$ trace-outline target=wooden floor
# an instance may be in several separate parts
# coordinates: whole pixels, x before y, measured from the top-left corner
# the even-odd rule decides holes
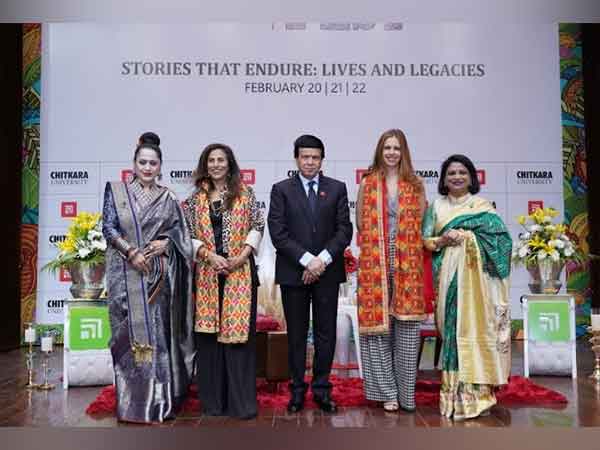
[[[593,368],[593,356],[586,342],[578,342],[578,363],[579,377],[576,381],[566,377],[533,377],[534,382],[562,393],[568,398],[569,404],[558,409],[529,407],[511,408],[500,406],[494,407],[491,415],[463,422],[455,422],[440,417],[437,409],[430,407],[418,407],[416,413],[385,413],[381,408],[355,407],[341,408],[337,414],[328,415],[314,409],[307,409],[298,414],[289,414],[283,409],[270,410],[262,409],[257,419],[246,421],[189,414],[157,426],[168,427],[271,427],[281,429],[316,428],[385,428],[406,427],[413,428],[431,427],[436,428],[457,427],[478,428],[495,427],[593,427],[600,426],[600,390],[586,378]],[[53,426],[84,427],[140,427],[118,423],[114,417],[91,418],[85,414],[86,407],[98,394],[100,387],[82,387],[63,390],[61,385],[62,352],[60,347],[52,354],[50,380],[58,386],[52,391],[29,391],[23,388],[26,378],[23,349],[0,354],[0,426],[27,426],[42,427]],[[432,350],[427,343],[424,352],[420,377],[435,377],[438,373],[432,369]],[[523,375],[522,342],[514,342],[513,347],[513,375]]]

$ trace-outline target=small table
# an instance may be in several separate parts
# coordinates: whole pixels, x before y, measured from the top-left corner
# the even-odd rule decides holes
[[[106,385],[114,382],[114,376],[112,358],[109,348],[109,343],[111,335],[107,302],[102,300],[71,299],[65,302],[64,313],[64,340],[63,363],[63,388],[67,390],[69,386]]]
[[[533,294],[521,296],[524,321],[524,374],[527,378],[530,374],[547,375],[569,375],[573,378],[577,378],[576,349],[575,307],[574,298],[569,295]]]
[[[256,347],[257,351],[256,364],[256,377],[263,377],[269,382],[284,381],[289,379],[288,356],[288,340],[286,331],[265,331],[256,333]]]

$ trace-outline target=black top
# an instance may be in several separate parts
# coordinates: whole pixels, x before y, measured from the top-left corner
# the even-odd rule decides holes
[[[223,248],[223,216],[221,211],[221,207],[222,201],[218,200],[213,202],[212,201],[212,206],[210,209],[210,218],[213,230],[215,242],[215,250],[218,255],[224,256]]]

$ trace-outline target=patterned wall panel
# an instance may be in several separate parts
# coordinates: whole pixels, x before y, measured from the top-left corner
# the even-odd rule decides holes
[[[564,202],[565,220],[569,227],[569,233],[579,244],[586,257],[589,251],[587,240],[588,235],[587,194],[588,188],[586,170],[585,135],[584,124],[584,108],[582,63],[581,26],[577,24],[561,24],[559,28],[560,34],[560,58],[563,154],[564,186]],[[589,321],[591,298],[589,283],[589,274],[586,264],[568,263],[567,268],[567,290],[576,296],[578,335],[583,334]]]
[[[40,130],[41,74],[41,24],[25,24],[23,28],[23,117],[22,166],[22,188],[21,251],[20,263],[21,275],[21,323],[33,321],[35,312],[37,277],[38,217],[39,206]]]

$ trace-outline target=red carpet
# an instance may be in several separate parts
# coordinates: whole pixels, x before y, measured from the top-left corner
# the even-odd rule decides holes
[[[557,392],[535,384],[528,379],[520,376],[511,376],[508,384],[497,392],[498,403],[507,406],[538,406],[555,407],[567,404],[566,397]],[[331,377],[333,388],[332,396],[338,405],[349,407],[372,406],[377,404],[365,399],[362,388],[362,380],[358,378],[349,378]],[[257,393],[259,408],[269,409],[280,408],[285,408],[289,399],[289,395],[287,382],[271,384],[259,379],[257,383]],[[429,406],[438,407],[440,382],[436,380],[418,380],[416,387],[416,402],[418,406]],[[116,410],[116,399],[114,386],[109,386],[102,389],[98,396],[87,408],[86,413],[90,415],[103,414],[113,414]],[[191,387],[187,400],[182,408],[186,411],[200,411],[200,405],[196,395],[195,386]],[[309,390],[307,397],[306,408],[316,408],[316,404],[312,400],[312,395]]]

